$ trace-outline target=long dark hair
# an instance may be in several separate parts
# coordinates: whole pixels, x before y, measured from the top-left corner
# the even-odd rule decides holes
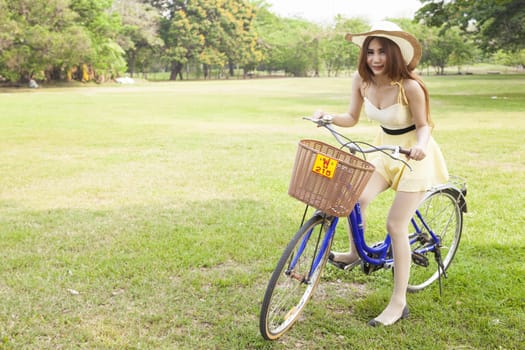
[[[361,48],[358,65],[358,72],[366,84],[372,84],[374,75],[367,63],[367,56],[369,44],[373,39],[377,39],[380,43],[387,57],[385,69],[386,75],[393,81],[397,82],[406,79],[412,79],[418,82],[424,91],[426,107],[427,120],[432,127],[433,123],[430,117],[430,104],[428,91],[425,85],[419,76],[412,71],[409,70],[405,62],[400,49],[396,43],[389,39],[382,37],[369,36],[365,40]]]

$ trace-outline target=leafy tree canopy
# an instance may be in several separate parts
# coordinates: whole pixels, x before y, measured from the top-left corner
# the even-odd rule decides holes
[[[464,33],[474,34],[482,49],[489,51],[501,49],[508,51],[516,51],[525,48],[525,0],[420,0],[425,5],[416,12],[416,20],[422,20],[425,24],[446,29],[450,27],[457,26],[462,29]]]

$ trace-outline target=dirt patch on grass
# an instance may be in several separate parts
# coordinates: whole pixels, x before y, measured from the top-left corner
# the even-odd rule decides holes
[[[315,293],[315,298],[319,300],[328,300],[335,297],[345,298],[347,297],[358,298],[360,299],[365,297],[369,292],[364,284],[353,282],[347,282],[340,280],[335,281],[321,281]]]

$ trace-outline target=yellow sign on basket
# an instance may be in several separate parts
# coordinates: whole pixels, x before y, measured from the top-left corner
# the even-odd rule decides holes
[[[312,171],[316,173],[324,176],[331,179],[334,175],[338,162],[337,160],[323,155],[321,154],[317,154]]]

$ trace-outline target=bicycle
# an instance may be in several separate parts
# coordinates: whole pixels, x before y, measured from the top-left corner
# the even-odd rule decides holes
[[[384,241],[368,246],[365,241],[363,223],[359,204],[357,200],[373,171],[374,166],[354,154],[361,153],[382,152],[400,161],[400,154],[408,154],[410,150],[405,150],[397,146],[386,145],[377,147],[361,142],[355,142],[338,133],[329,122],[305,118],[329,130],[342,147],[337,148],[319,141],[300,140],[289,190],[290,195],[306,204],[300,228],[288,244],[270,278],[262,303],[259,322],[260,333],[266,340],[276,340],[286,333],[296,322],[316,289],[327,261],[340,217],[347,217],[356,248],[361,260],[361,270],[366,274],[393,267],[393,261],[390,237],[387,232]],[[412,218],[409,236],[412,254],[412,262],[408,292],[419,292],[438,279],[441,293],[441,277],[447,277],[447,272],[459,246],[463,225],[463,214],[467,212],[466,193],[466,181],[452,176],[449,182],[431,189],[426,194]],[[316,209],[311,218],[306,220],[309,206]],[[358,144],[364,144],[369,147],[364,149]]]

